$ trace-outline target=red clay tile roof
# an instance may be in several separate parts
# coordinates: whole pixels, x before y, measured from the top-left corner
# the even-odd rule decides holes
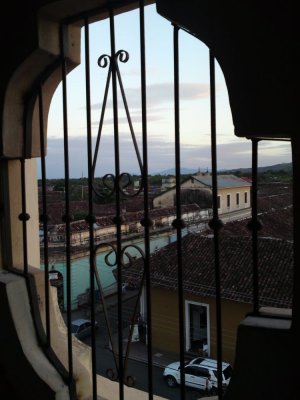
[[[293,241],[293,207],[287,207],[276,210],[274,209],[261,214],[258,217],[262,225],[262,229],[257,233],[261,237],[267,237],[283,239]],[[219,233],[223,236],[227,235],[232,236],[247,236],[249,237],[253,234],[248,230],[247,225],[250,222],[251,218],[246,218],[246,219],[228,222],[224,226]],[[211,234],[211,230],[208,232],[206,232]],[[222,215],[220,217],[222,220]]]
[[[252,179],[249,177],[241,176],[240,178],[246,181],[247,182],[252,184]]]
[[[260,238],[258,243],[259,265],[259,276],[260,306],[291,307],[292,303],[292,282],[293,246],[290,242],[277,239]],[[252,303],[252,241],[246,237],[220,237],[220,255],[222,298],[239,302]],[[212,238],[202,236],[198,234],[192,234],[182,238],[183,278],[183,286],[185,291],[203,296],[215,296],[214,257],[214,242]],[[151,282],[152,286],[173,290],[177,290],[177,269],[176,242],[160,250],[151,256]],[[131,267],[123,270],[123,280],[132,286],[139,285],[143,266],[142,260],[138,259]]]
[[[173,215],[175,219],[176,211],[176,207],[166,207],[164,208],[153,209],[149,210],[149,217],[154,220],[164,217],[172,216]],[[141,221],[144,216],[144,211],[137,211],[135,212],[126,212],[122,214],[122,217],[124,224],[137,223]],[[96,224],[100,227],[114,226],[113,217],[114,219],[114,214],[106,216],[96,217]],[[79,231],[86,231],[89,229],[89,225],[83,220],[71,222],[70,226],[71,232]],[[190,204],[186,205],[181,205],[182,214],[187,213],[196,212],[200,212],[200,207],[196,204]],[[65,232],[66,226],[65,224],[57,224],[53,229],[57,233],[61,234]]]

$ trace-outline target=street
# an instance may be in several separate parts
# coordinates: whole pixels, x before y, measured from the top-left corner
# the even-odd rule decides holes
[[[96,361],[97,359],[96,370],[97,374],[107,377],[106,371],[109,369],[116,370],[112,351],[108,347],[108,333],[103,312],[99,313],[96,318],[100,328],[96,332]],[[138,361],[130,358],[130,353],[129,355],[128,365],[124,375],[126,377],[130,376],[135,378],[135,388],[148,392],[148,368],[145,361]],[[165,382],[163,376],[163,368],[158,366],[153,366],[153,393],[164,398],[172,400],[180,400],[180,387],[169,388]],[[186,400],[196,400],[205,396],[205,393],[191,388],[186,388]],[[124,302],[125,314],[127,309],[130,314],[134,299]],[[91,339],[87,338],[83,340],[85,344],[90,345]],[[110,315],[114,314],[114,306],[110,310]],[[116,322],[115,318],[112,318],[112,327]]]
[[[155,366],[153,368],[153,393],[164,398],[172,400],[180,400],[180,387],[173,388],[169,388],[166,384],[163,378],[163,368]],[[98,331],[96,335],[96,344],[97,366],[96,373],[106,377],[106,373],[107,369],[115,369],[114,358],[110,349],[101,347],[101,332]],[[148,369],[146,363],[129,359],[127,372],[125,376],[133,376],[136,380],[135,388],[148,392]],[[186,400],[197,400],[205,395],[203,392],[188,388],[186,390]],[[90,339],[85,339],[84,342],[89,345],[90,343]]]

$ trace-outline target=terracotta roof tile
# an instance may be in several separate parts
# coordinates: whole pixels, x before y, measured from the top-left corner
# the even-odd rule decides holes
[[[293,240],[293,207],[287,207],[269,211],[260,214],[258,217],[262,224],[262,229],[258,233],[260,237],[265,237],[278,238],[288,240]],[[247,225],[251,218],[246,218],[246,219],[228,222],[224,226],[220,232],[221,236],[225,235],[236,236],[250,236],[251,232],[247,229]]]
[[[176,211],[176,207],[166,207],[159,209],[153,209],[149,210],[149,217],[154,220],[158,219],[162,217],[174,216],[175,219]],[[144,215],[144,211],[138,211],[134,212],[126,212],[121,215],[125,224],[136,223],[140,222]],[[104,227],[110,226],[114,225],[113,219],[115,214],[96,217],[96,221],[97,225]],[[70,226],[71,232],[78,231],[85,231],[89,229],[89,225],[83,220],[81,220],[72,222]],[[182,205],[181,209],[183,214],[190,212],[200,212],[200,207],[196,204],[191,204],[187,205]],[[64,224],[56,224],[54,230],[58,233],[64,233],[66,228]]]
[[[258,242],[259,265],[259,278],[260,306],[291,307],[292,299],[292,278],[293,250],[292,243],[281,240],[262,238]],[[220,237],[220,257],[222,298],[239,302],[252,303],[252,243],[249,237]],[[195,234],[186,236],[182,239],[183,271],[183,286],[185,291],[203,296],[215,296],[214,251],[214,242],[212,238]],[[177,290],[177,244],[173,243],[160,250],[151,256],[151,285],[169,290]],[[124,270],[123,279],[131,285],[139,284],[143,267],[142,259],[135,262],[130,268]]]

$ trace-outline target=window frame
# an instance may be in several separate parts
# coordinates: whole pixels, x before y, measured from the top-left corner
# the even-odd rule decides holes
[[[226,195],[226,203],[227,209],[230,209],[231,207],[231,195],[232,194],[228,193]]]
[[[210,328],[210,305],[205,303],[192,301],[189,300],[185,300],[185,332],[186,334],[185,339],[185,343],[186,351],[187,351],[191,348],[190,331],[190,318],[189,305],[195,305],[199,306],[206,307],[207,328],[207,347],[208,345],[207,352],[208,356],[210,356],[211,347]]]
[[[217,195],[217,201],[218,209],[221,209],[221,195]]]
[[[240,206],[240,192],[236,192],[236,207],[239,208]]]

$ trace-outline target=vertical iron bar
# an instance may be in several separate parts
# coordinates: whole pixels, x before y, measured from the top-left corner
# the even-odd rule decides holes
[[[219,399],[222,399],[222,332],[221,307],[221,293],[220,270],[219,245],[219,230],[221,226],[218,214],[218,207],[217,196],[218,192],[217,179],[217,155],[216,132],[216,108],[215,85],[215,64],[214,57],[211,51],[209,51],[210,77],[210,92],[211,114],[211,146],[212,168],[212,183],[213,205],[213,216],[212,225],[214,233],[214,247],[215,269],[216,302],[216,313],[217,355],[217,365],[218,395]]]
[[[86,220],[89,225],[90,271],[91,317],[92,330],[91,339],[92,374],[93,400],[97,400],[96,362],[96,350],[95,327],[95,286],[94,269],[95,265],[94,252],[94,224],[96,221],[93,212],[93,187],[92,183],[93,177],[93,172],[92,143],[91,118],[91,106],[90,83],[90,62],[89,39],[89,28],[88,21],[86,18],[85,23],[85,63],[86,85],[86,106],[87,128],[87,147],[88,169],[88,200],[89,214]]]
[[[19,218],[22,222],[22,228],[23,236],[22,234],[23,246],[23,264],[24,262],[23,271],[26,276],[28,273],[28,250],[27,243],[28,245],[27,234],[27,220],[29,219],[29,215],[26,212],[27,208],[26,201],[26,187],[25,166],[25,154],[24,157],[20,160],[21,166],[21,194],[22,200],[21,198],[22,206],[22,212],[19,217]],[[24,146],[25,148],[25,143]]]
[[[178,274],[178,302],[179,324],[179,338],[180,360],[180,376],[181,384],[180,389],[181,395],[181,399],[185,400],[185,383],[184,364],[185,366],[184,357],[185,348],[184,315],[183,277],[182,248],[182,232],[183,224],[181,210],[181,201],[180,160],[180,106],[179,83],[179,30],[178,26],[174,25],[173,39],[174,55],[174,106],[175,128],[175,148],[176,192],[176,223],[175,225],[177,233],[177,252]]]
[[[294,332],[292,339],[293,341],[292,345],[294,350],[293,361],[293,374],[296,378],[298,370],[298,365],[299,343],[300,321],[300,270],[299,266],[300,256],[300,210],[299,206],[300,202],[300,192],[298,184],[300,180],[300,142],[298,136],[295,135],[291,140],[292,154],[293,176],[293,237],[294,241],[293,248],[294,255],[293,266],[293,295],[292,318],[292,327],[291,331]]]
[[[60,45],[62,68],[62,83],[63,105],[63,120],[64,142],[64,163],[65,185],[65,214],[63,220],[65,222],[66,230],[65,236],[66,246],[66,273],[67,295],[67,327],[68,357],[69,379],[71,384],[73,377],[73,360],[72,347],[71,316],[71,255],[70,232],[70,224],[71,220],[70,211],[69,188],[69,158],[68,135],[68,115],[67,92],[67,82],[66,78],[67,70],[67,63],[65,51],[66,29],[66,25],[61,25],[60,30]]]
[[[133,323],[130,327],[129,333],[127,337],[128,344],[127,344],[126,348],[124,366],[124,371],[127,371],[128,360],[130,352],[130,347],[131,347],[134,328],[134,324]],[[133,309],[132,316],[132,321],[136,321],[136,320],[138,316],[138,311],[139,305],[143,290],[143,286],[141,283],[139,290],[138,289],[137,299],[135,302]],[[141,282],[144,282],[145,277],[146,273],[146,269],[145,267],[143,273],[142,277]],[[150,397],[154,397],[152,395],[152,391],[147,393],[150,394]],[[147,351],[149,342],[147,340]],[[151,355],[151,364],[152,362],[152,353]],[[150,367],[148,364],[148,371]],[[152,365],[151,368],[152,370]],[[148,386],[149,388],[149,383]]]
[[[47,346],[50,346],[51,342],[50,321],[50,313],[49,290],[49,269],[48,246],[48,219],[47,210],[46,187],[46,169],[45,156],[44,125],[43,102],[43,97],[42,88],[40,85],[39,90],[39,112],[40,134],[40,141],[41,163],[42,185],[42,218],[43,226],[44,248],[44,268],[45,300],[45,310],[46,330],[46,334]]]
[[[258,139],[252,139],[252,193],[251,191],[252,219],[251,225],[252,231],[252,244],[253,266],[253,310],[254,314],[258,315],[259,311],[259,292],[258,283],[259,279],[258,274],[258,221],[257,214],[258,210],[257,205],[257,177],[258,155]]]
[[[101,113],[96,142],[95,147],[93,160],[92,167],[92,171],[93,177],[94,177],[96,165],[98,154],[100,143],[101,136],[103,125],[104,118],[107,101],[108,94],[110,82],[111,70],[111,66],[109,66],[109,69],[106,83],[104,96],[103,100]]]
[[[139,166],[141,171],[142,171],[142,162],[139,151],[137,142],[135,136],[133,127],[131,119],[127,101],[124,88],[122,81],[120,72],[118,67],[116,64],[116,71],[119,83],[119,87],[120,89],[126,115],[132,139],[136,154]]]
[[[114,140],[115,162],[115,179],[116,201],[116,214],[115,221],[117,233],[116,232],[117,240],[117,253],[116,258],[117,258],[118,294],[118,346],[119,366],[118,370],[119,376],[119,400],[124,400],[124,377],[123,354],[123,336],[122,327],[123,321],[122,298],[122,274],[121,251],[122,250],[121,243],[121,226],[122,220],[121,216],[120,195],[120,161],[119,140],[118,117],[117,81],[116,70],[116,61],[115,57],[116,53],[115,46],[115,34],[113,10],[110,10],[110,31],[111,45],[112,79],[113,110],[114,128]]]
[[[144,0],[140,0],[139,7],[140,5],[140,45],[141,67],[141,95],[142,117],[142,129],[143,151],[143,163],[142,176],[144,192],[144,217],[146,222],[144,227],[145,253],[145,259],[144,263],[145,268],[147,308],[147,349],[148,371],[148,390],[149,400],[153,400],[153,371],[152,348],[152,317],[151,294],[150,244],[150,225],[151,223],[149,215],[149,201],[148,162],[147,126],[147,107],[146,84],[146,66],[145,43],[145,27],[144,4]]]

